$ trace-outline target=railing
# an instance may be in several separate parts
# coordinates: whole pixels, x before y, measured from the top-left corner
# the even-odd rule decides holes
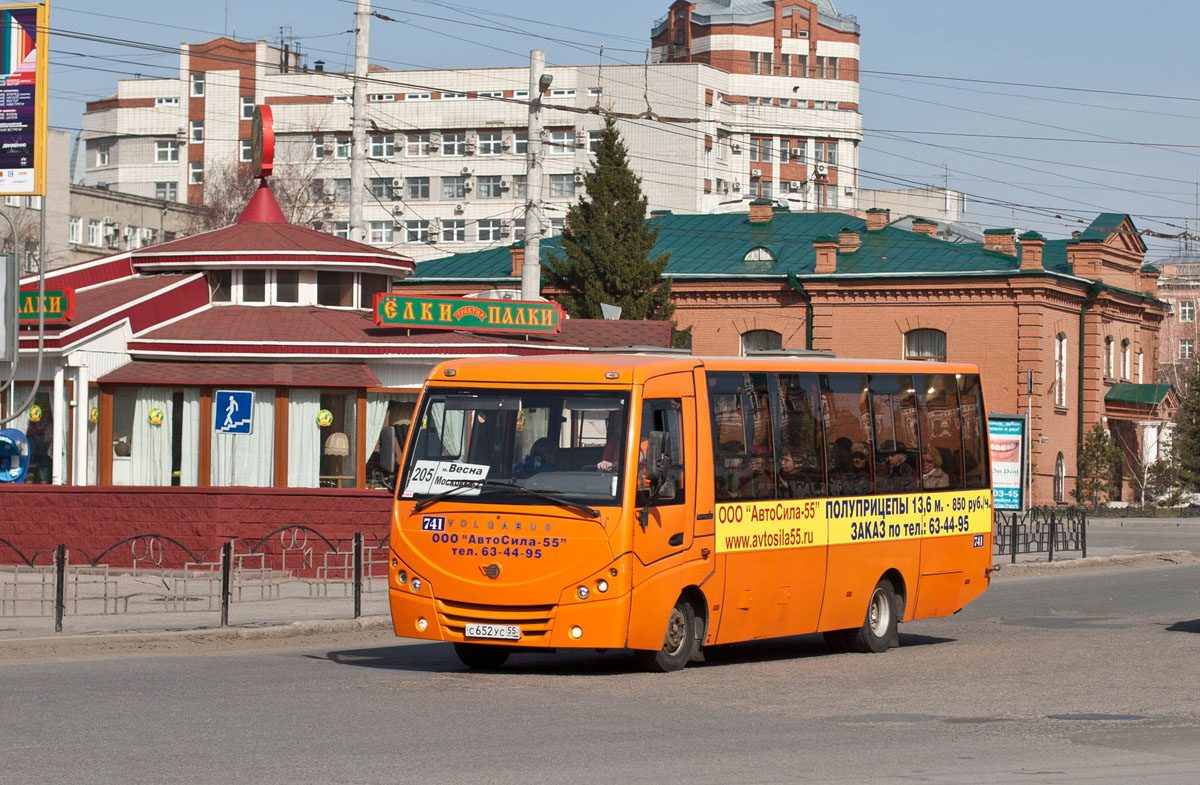
[[[361,617],[363,593],[386,592],[389,542],[372,534],[356,533],[350,538],[330,540],[314,527],[290,524],[250,543],[236,538],[197,554],[175,538],[153,533],[135,535],[117,541],[92,558],[80,548],[73,551],[64,544],[27,555],[10,542],[0,537],[0,617],[55,617],[55,631],[62,632],[64,616],[104,616],[120,614],[219,612],[221,626],[228,625],[230,605],[290,600],[352,599],[354,619]],[[115,567],[105,562],[107,558],[130,566]]]
[[[1014,564],[1019,553],[1047,553],[1049,561],[1053,561],[1055,553],[1067,551],[1078,552],[1085,558],[1087,554],[1087,511],[1081,508],[1034,507],[1022,512],[996,512],[993,539],[995,555],[1009,555]]]

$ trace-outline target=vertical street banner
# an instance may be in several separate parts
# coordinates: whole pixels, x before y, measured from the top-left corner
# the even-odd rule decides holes
[[[1026,420],[1023,415],[1001,415],[993,414],[988,417],[989,447],[995,510],[1023,510],[1025,505],[1024,490],[1025,486]]]
[[[48,4],[0,5],[0,195],[29,195],[45,193],[46,137],[47,133],[47,20]]]

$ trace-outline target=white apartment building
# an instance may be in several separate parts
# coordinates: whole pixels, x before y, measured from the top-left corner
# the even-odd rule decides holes
[[[543,212],[552,232],[562,231],[568,206],[580,195],[605,112],[614,114],[650,208],[695,214],[744,210],[754,198],[776,200],[796,210],[854,210],[857,206],[858,145],[862,137],[857,75],[857,25],[846,18],[830,27],[829,0],[714,1],[698,4],[728,9],[721,16],[692,15],[687,50],[658,43],[677,34],[677,8],[654,28],[654,64],[547,67],[554,81],[544,97]],[[206,186],[250,158],[250,123],[256,104],[271,106],[276,131],[275,183],[289,178],[305,196],[291,220],[348,237],[352,75],[299,66],[295,56],[261,42],[241,43],[224,38],[183,48],[178,79],[121,79],[115,95],[87,105],[80,142],[84,184],[194,204],[204,203]],[[367,241],[420,260],[520,241],[524,227],[529,76],[527,67],[407,71],[372,67],[367,92],[367,164],[364,221]],[[716,19],[724,32],[702,37]],[[764,26],[762,6],[771,11],[772,22]]]

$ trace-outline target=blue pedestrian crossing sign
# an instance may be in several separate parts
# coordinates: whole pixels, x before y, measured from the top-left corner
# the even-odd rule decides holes
[[[254,400],[254,391],[245,391],[216,390],[214,401],[214,429],[217,433],[236,434],[250,434],[252,430],[252,412]]]

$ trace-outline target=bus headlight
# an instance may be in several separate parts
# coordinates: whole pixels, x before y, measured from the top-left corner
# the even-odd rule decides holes
[[[397,582],[402,585],[408,582],[408,573],[404,570],[400,570],[397,574]]]
[[[590,594],[590,590],[586,586],[580,585],[577,589],[577,596],[582,600],[586,600]]]
[[[578,639],[582,637],[583,631],[580,626],[573,626],[570,631],[570,636],[574,639]]]
[[[425,618],[422,617],[417,619],[416,623],[416,627],[418,631],[422,632],[426,630],[428,623]]]
[[[606,580],[600,578],[596,584],[598,592],[605,593],[608,589],[608,584]]]
[[[411,587],[413,592],[419,592],[422,585],[421,579],[414,577],[411,582]]]

